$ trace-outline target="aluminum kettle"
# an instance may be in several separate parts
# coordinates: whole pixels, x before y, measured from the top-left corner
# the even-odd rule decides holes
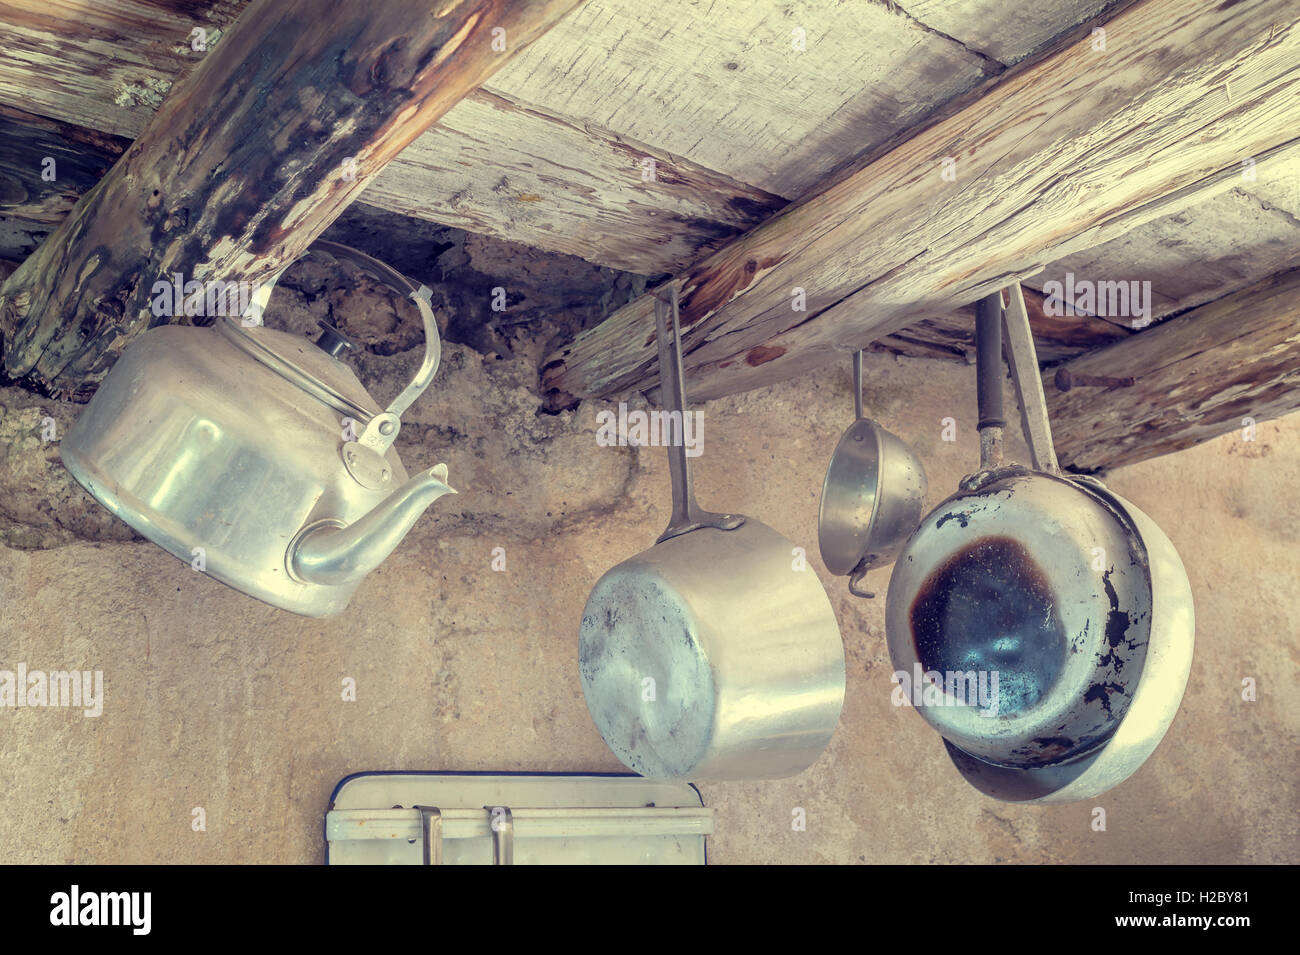
[[[423,320],[426,353],[413,381],[383,410],[338,355],[353,344],[327,324],[317,342],[263,326],[260,318],[281,271],[253,292],[247,310],[204,327],[159,324],[130,343],[61,443],[61,460],[76,479],[105,506],[142,535],[203,572],[244,593],[291,612],[319,618],[343,611],[358,583],[390,554],[427,507],[451,489],[443,463],[409,477],[392,445],[401,427],[400,416],[431,382],[440,361],[440,339],[427,292],[390,267],[347,246],[318,241],[312,249],[352,263],[415,300]]]

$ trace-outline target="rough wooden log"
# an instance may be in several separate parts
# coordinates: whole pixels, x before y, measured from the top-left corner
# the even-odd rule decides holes
[[[329,17],[311,0],[255,0],[193,73],[173,88],[143,134],[47,241],[0,288],[0,329],[5,335],[5,369],[60,392],[84,392],[100,380],[130,338],[148,326],[154,282],[178,272],[187,280],[258,281],[301,254],[311,242],[405,145],[582,0],[450,0],[434,5],[385,0],[331,7]]]
[[[1225,187],[1222,172],[1300,141],[1300,26],[1293,0],[1253,0],[1189,7],[1180,0],[1143,0],[1107,22],[1105,51],[1086,39],[1007,76],[975,104],[940,121],[831,187],[796,204],[679,276],[688,388],[696,399],[743,391],[804,372],[904,327],[919,314],[935,314],[968,303],[1077,249],[1105,241],[1173,210],[1171,196],[1187,205]],[[647,295],[551,353],[543,368],[544,384],[555,391],[554,405],[646,387],[656,379],[652,299]]]
[[[1057,370],[1049,370],[1044,377],[1056,446],[1062,465],[1083,472],[1129,464],[1187,448],[1226,433],[1300,409],[1300,272],[1297,268],[1190,311],[1105,348],[1093,351],[1060,367],[1068,374],[1137,380],[1133,387],[1073,387],[1063,392],[1056,384]]]

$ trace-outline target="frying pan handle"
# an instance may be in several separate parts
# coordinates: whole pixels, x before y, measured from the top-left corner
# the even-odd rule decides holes
[[[855,406],[855,417],[859,419],[863,418],[862,378],[863,374],[863,351],[860,349],[855,352],[852,365]]]
[[[672,484],[673,510],[670,522],[658,542],[704,527],[711,527],[721,530],[734,530],[744,523],[744,516],[715,513],[702,510],[695,501],[690,462],[686,453],[685,434],[686,408],[680,345],[678,292],[676,286],[671,284],[667,301],[659,295],[654,296],[659,359],[661,404],[667,405],[670,422],[676,421],[675,435],[672,423],[669,427],[668,453]]]
[[[980,438],[981,470],[990,470],[1002,464],[1002,438],[1005,425],[1002,392],[1003,363],[1002,348],[1002,320],[1003,306],[1000,290],[987,296],[978,302],[976,318],[976,350],[978,427]]]
[[[1060,474],[1059,463],[1055,453],[1043,387],[1030,324],[1020,283],[1014,283],[1008,287],[1009,305],[1004,315],[1003,325],[1008,362],[1021,410],[1022,428],[1030,450],[1031,462],[1035,469],[1054,474]]]

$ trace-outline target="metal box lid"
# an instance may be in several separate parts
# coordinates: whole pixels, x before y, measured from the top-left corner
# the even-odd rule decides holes
[[[346,777],[336,788],[324,820],[328,865],[398,864],[706,864],[705,838],[713,832],[713,809],[704,807],[698,791],[688,783],[621,775],[509,774],[432,772],[372,772]]]

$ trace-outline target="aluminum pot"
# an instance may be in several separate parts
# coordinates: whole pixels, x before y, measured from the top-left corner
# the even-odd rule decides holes
[[[1179,705],[1189,672],[1194,636],[1194,617],[1188,577],[1170,541],[1147,516],[1092,478],[1062,476],[1056,463],[1028,319],[1018,287],[1012,287],[1012,309],[1006,320],[1008,351],[1034,468],[1001,463],[1002,304],[997,294],[982,302],[977,322],[981,469],[924,519],[897,559],[887,598],[886,628],[897,681],[907,684],[919,712],[942,736],[955,765],[974,786],[997,798],[1021,801],[1067,801],[1092,797],[1128,778],[1157,746]]]
[[[830,741],[842,707],[846,680],[843,647],[833,608],[815,573],[795,560],[795,544],[755,518],[701,511],[695,503],[684,445],[679,442],[669,447],[673,487],[673,519],[655,546],[615,566],[600,578],[586,603],[580,631],[579,671],[588,709],[606,743],[624,764],[641,775],[699,780],[778,778],[797,774],[812,764]],[[670,304],[656,302],[662,389],[675,417],[685,409],[675,293]]]

